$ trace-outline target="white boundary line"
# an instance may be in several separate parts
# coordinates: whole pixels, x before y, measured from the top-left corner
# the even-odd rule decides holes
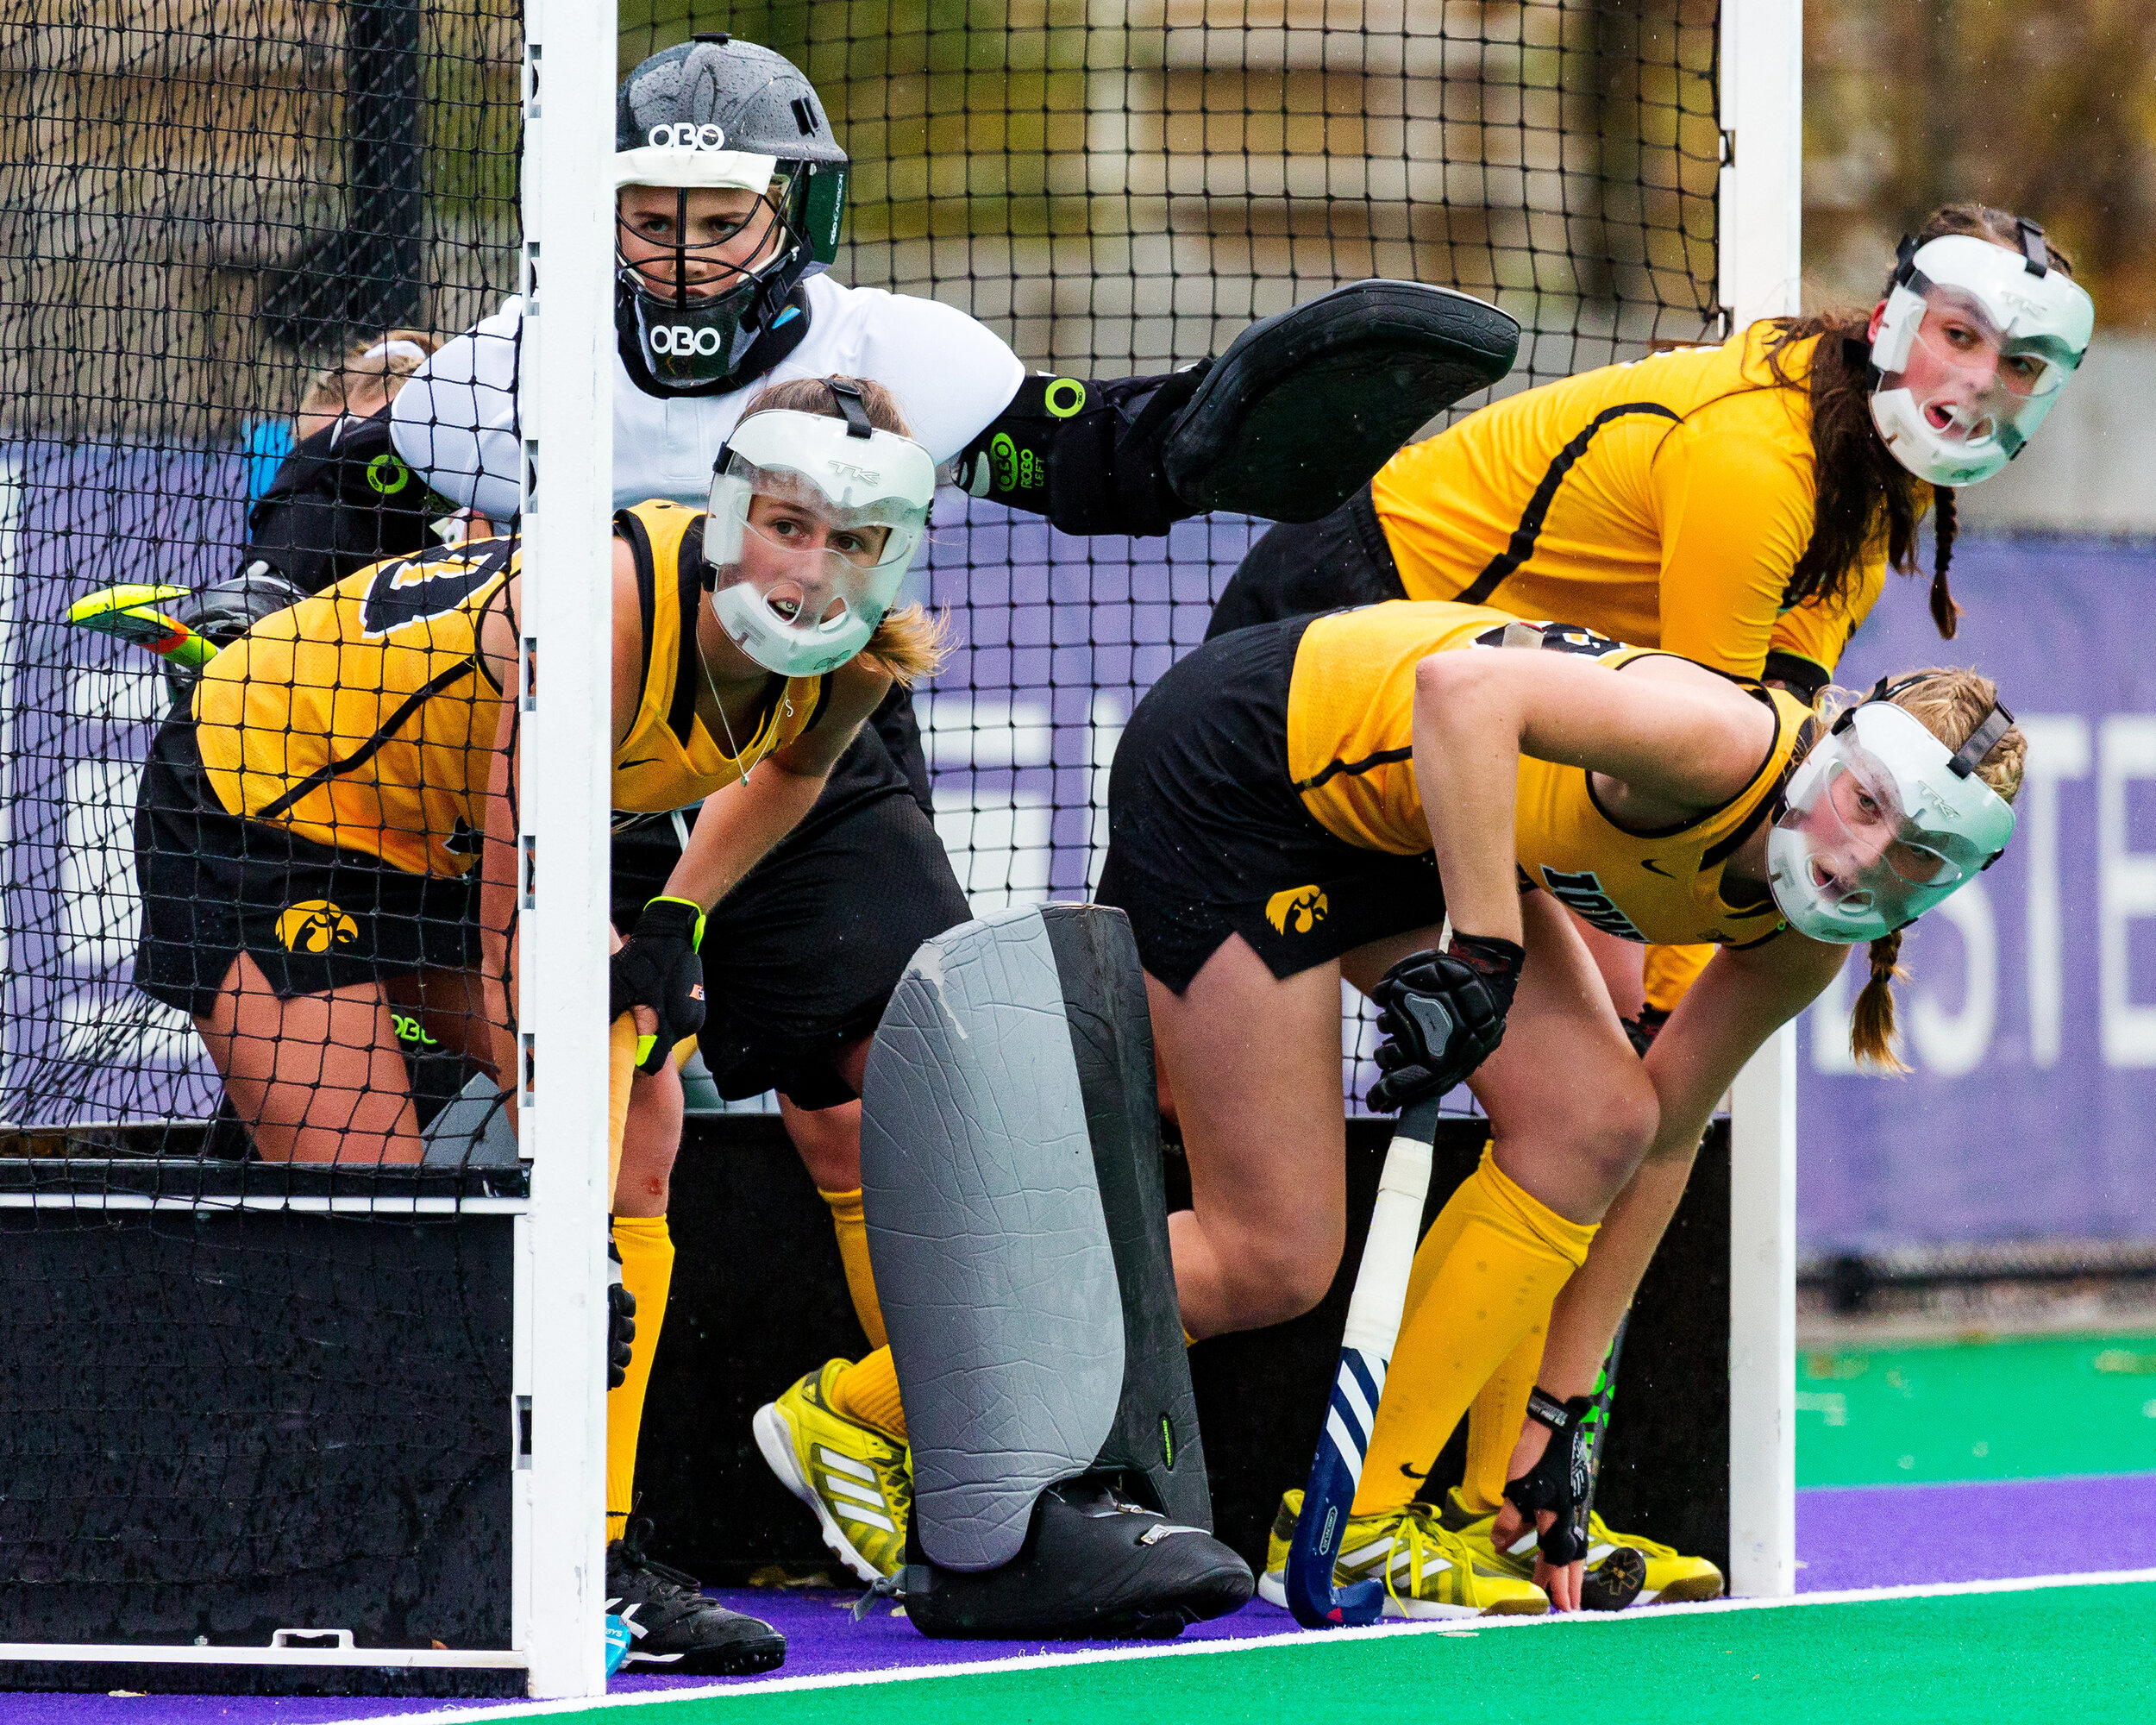
[[[1578,1612],[1539,1617],[1499,1617],[1379,1624],[1360,1631],[1293,1630],[1275,1635],[1154,1646],[1115,1647],[1071,1653],[1027,1654],[924,1668],[914,1666],[704,1685],[597,1698],[454,1709],[455,1716],[488,1722],[682,1702],[1119,1663],[1326,1644],[1345,1646],[1374,1637],[1438,1635],[1462,1638],[1487,1631],[1546,1630],[1566,1625],[1613,1626],[1685,1617],[1930,1598],[2156,1583],[2156,1568],[1810,1593],[1788,1597],[1737,1599],[1655,1606],[1620,1614]],[[367,1725],[410,1725],[421,1720],[441,1725],[447,1709],[375,1717]]]

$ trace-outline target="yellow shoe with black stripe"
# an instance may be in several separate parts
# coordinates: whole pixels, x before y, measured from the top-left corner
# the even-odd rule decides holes
[[[1550,1608],[1542,1589],[1487,1559],[1441,1526],[1426,1506],[1411,1505],[1404,1509],[1349,1519],[1334,1572],[1337,1585],[1381,1578],[1386,1587],[1385,1617],[1420,1620],[1511,1615],[1544,1615]],[[1286,1607],[1285,1571],[1304,1493],[1293,1489],[1284,1495],[1269,1537],[1266,1570],[1259,1583],[1259,1596],[1276,1606]]]
[[[1631,1603],[1682,1603],[1720,1597],[1725,1587],[1721,1571],[1707,1559],[1683,1555],[1670,1546],[1639,1535],[1613,1532],[1599,1515],[1590,1513],[1586,1581],[1589,1609],[1617,1609],[1610,1603],[1597,1605],[1592,1597],[1599,1572],[1608,1568],[1616,1552],[1636,1552],[1645,1565],[1645,1575]],[[1499,1547],[1493,1538],[1496,1511],[1477,1512],[1465,1505],[1457,1487],[1448,1490],[1439,1519],[1444,1527],[1467,1544],[1479,1559],[1522,1578],[1532,1578],[1535,1565],[1537,1540],[1532,1531],[1524,1533],[1507,1546]],[[1609,1579],[1621,1584],[1606,1590],[1622,1596],[1630,1592],[1630,1576]]]
[[[1612,1531],[1597,1513],[1589,1515],[1590,1564],[1605,1547],[1628,1547],[1639,1552],[1645,1561],[1645,1578],[1636,1603],[1684,1603],[1710,1600],[1721,1596],[1727,1585],[1722,1572],[1708,1558],[1683,1555],[1671,1546],[1641,1535]]]
[[[755,1414],[752,1428],[761,1453],[780,1481],[816,1515],[827,1546],[862,1580],[872,1583],[895,1572],[903,1564],[913,1487],[909,1450],[881,1432],[839,1414],[829,1403],[831,1382],[852,1363],[836,1358],[805,1377]]]

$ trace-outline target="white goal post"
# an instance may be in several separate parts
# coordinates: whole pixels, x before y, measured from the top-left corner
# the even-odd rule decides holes
[[[1795,1511],[1796,1030],[1787,1025],[1754,1057],[1733,1088],[1730,1247],[1729,1436],[1730,1591],[1741,1596],[1788,1596],[1796,1591]],[[1733,327],[1799,310],[1802,133],[1802,0],[1720,0],[1720,114],[1725,164],[1720,180],[1717,234],[1720,298]]]
[[[531,1204],[520,1237],[517,1362],[520,1419],[529,1414],[530,1453],[519,1457],[513,1644],[528,1656],[532,1696],[569,1698],[604,1693],[605,1396],[604,1389],[608,1153],[607,996],[612,458],[612,179],[617,9],[611,0],[528,0],[523,72],[522,432],[524,439],[518,914],[523,930],[518,1087],[522,1152],[533,1162]]]

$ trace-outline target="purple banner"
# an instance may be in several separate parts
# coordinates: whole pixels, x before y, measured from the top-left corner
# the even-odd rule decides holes
[[[1799,1233],[1807,1252],[2030,1238],[2156,1239],[2156,683],[2148,622],[2156,555],[2148,547],[2038,541],[1971,541],[1958,547],[1951,573],[1965,612],[1957,639],[1941,643],[1928,619],[1922,581],[1896,581],[1847,653],[1839,681],[1854,687],[1888,673],[1940,662],[1972,665],[1995,678],[2031,744],[2015,839],[2000,862],[1911,930],[1903,953],[1912,979],[1899,992],[1908,1077],[1888,1080],[1857,1074],[1846,1055],[1846,1013],[1863,975],[1855,963],[1800,1026]]]

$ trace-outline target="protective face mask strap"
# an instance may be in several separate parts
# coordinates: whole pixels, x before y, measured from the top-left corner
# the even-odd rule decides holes
[[[2012,713],[2001,704],[1995,704],[1985,718],[1949,761],[1950,768],[1958,777],[1967,778],[2015,721]]]
[[[2028,272],[2040,279],[2048,273],[2048,254],[2044,229],[2040,225],[2018,216],[2015,219],[2019,242],[2025,258]]]
[[[849,437],[868,440],[873,437],[874,428],[868,416],[862,394],[857,385],[847,380],[833,379],[826,384],[846,423]]]

